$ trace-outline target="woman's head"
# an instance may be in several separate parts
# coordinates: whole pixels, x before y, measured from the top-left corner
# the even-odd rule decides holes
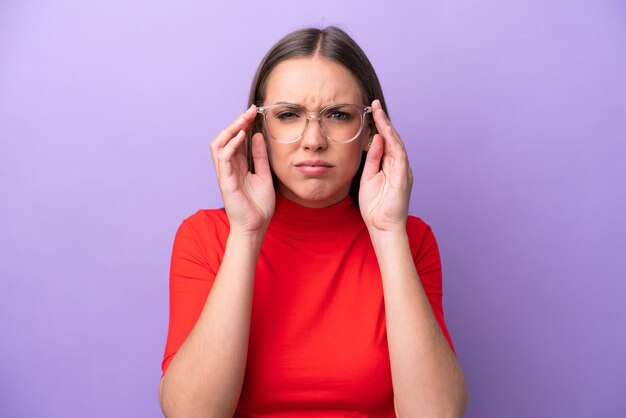
[[[282,93],[289,89],[295,90],[289,96],[299,98],[309,97],[309,102],[316,108],[307,108],[308,111],[317,111],[326,104],[332,104],[334,90],[330,88],[318,93],[315,86],[333,84],[337,87],[342,82],[349,86],[337,92],[337,99],[344,102],[348,99],[356,105],[370,105],[374,99],[379,99],[385,112],[386,108],[381,87],[373,67],[362,50],[349,35],[334,26],[323,29],[309,28],[292,32],[277,42],[268,52],[259,66],[250,90],[249,103],[259,106],[272,104],[268,100],[285,102],[291,100]],[[356,169],[351,175],[350,193],[354,202],[358,205],[358,191],[364,158],[360,151],[356,158]],[[363,133],[358,141],[368,141],[363,136],[371,137],[376,131],[371,115],[366,115]],[[329,154],[331,158],[335,151],[346,154],[346,147],[354,148],[356,144],[332,144]],[[274,182],[281,186],[280,170],[276,163],[272,162],[273,170],[277,177]],[[286,150],[287,144],[274,145],[266,138],[269,148],[273,146],[278,153]],[[262,118],[258,117],[251,134],[262,130]],[[307,67],[312,70],[308,72],[314,80],[309,80],[305,74]],[[312,121],[306,131],[317,129]],[[294,75],[292,82],[286,80],[286,75]],[[309,88],[310,92],[302,90],[301,86]],[[298,77],[306,82],[295,81]],[[275,153],[270,149],[270,156]],[[320,152],[327,152],[320,148]],[[303,105],[307,103],[297,103]]]

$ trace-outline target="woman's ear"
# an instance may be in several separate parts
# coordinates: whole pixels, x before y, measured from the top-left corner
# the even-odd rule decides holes
[[[369,149],[372,143],[374,135],[377,133],[375,128],[369,125],[368,126],[368,132],[367,136],[364,141],[363,146],[363,151],[365,152],[369,151]]]
[[[372,144],[372,138],[374,137],[368,137],[367,139],[366,137],[366,142],[364,142],[363,150],[364,152],[368,152],[370,147]]]

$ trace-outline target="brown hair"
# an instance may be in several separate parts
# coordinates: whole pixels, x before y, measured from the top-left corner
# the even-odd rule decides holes
[[[375,99],[379,99],[384,111],[388,114],[381,86],[375,71],[366,55],[354,40],[344,31],[334,26],[330,26],[323,29],[313,28],[307,28],[295,31],[280,39],[267,53],[261,62],[257,70],[252,83],[248,102],[248,106],[254,104],[258,106],[262,105],[265,98],[265,91],[268,78],[272,70],[280,63],[291,58],[302,57],[310,57],[317,54],[340,64],[352,73],[357,80],[362,90],[364,104],[369,105]],[[352,181],[350,195],[354,203],[358,207],[358,197],[361,177],[365,159],[365,151],[362,157],[360,166]],[[251,136],[261,130],[260,117],[250,131],[247,141],[247,152],[250,169],[254,171],[251,153]],[[367,120],[372,133],[377,132],[372,116],[368,115]],[[276,179],[274,175],[274,182],[276,185]]]

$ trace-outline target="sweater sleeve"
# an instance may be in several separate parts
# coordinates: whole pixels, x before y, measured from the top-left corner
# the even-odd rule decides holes
[[[195,324],[203,308],[217,273],[223,254],[225,242],[222,236],[227,233],[227,226],[220,222],[220,217],[208,211],[200,211],[183,221],[175,235],[170,266],[170,307],[169,326],[162,367],[162,375],[164,375],[175,354],[183,343]]]
[[[453,352],[456,354],[455,349],[444,319],[443,304],[442,271],[441,259],[437,242],[431,228],[419,218],[410,217],[407,226],[411,243],[411,248],[417,272],[431,306],[436,319],[441,329]]]

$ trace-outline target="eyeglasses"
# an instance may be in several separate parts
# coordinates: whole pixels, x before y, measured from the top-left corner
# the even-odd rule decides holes
[[[273,140],[282,143],[293,143],[302,138],[308,126],[311,119],[317,119],[321,129],[326,138],[339,143],[347,143],[352,141],[360,135],[363,129],[366,114],[371,113],[373,109],[369,106],[360,106],[352,104],[339,104],[327,106],[318,112],[309,112],[301,106],[296,104],[282,103],[258,107],[257,112],[263,115],[266,131]]]

